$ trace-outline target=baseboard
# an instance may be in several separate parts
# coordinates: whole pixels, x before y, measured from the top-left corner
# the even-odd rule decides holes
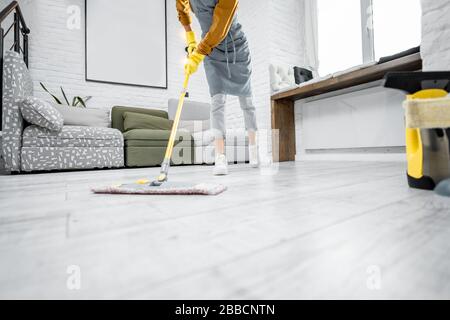
[[[358,161],[383,162],[406,162],[406,154],[384,154],[378,153],[368,154],[346,153],[339,153],[333,154],[329,153],[325,154],[307,154],[296,155],[296,161]]]
[[[365,161],[388,162],[406,162],[406,148],[403,146],[398,146],[394,147],[381,147],[359,148],[335,149],[300,150],[296,157],[296,161]]]

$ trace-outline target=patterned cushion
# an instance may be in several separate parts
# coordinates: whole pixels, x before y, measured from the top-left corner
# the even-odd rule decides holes
[[[34,125],[26,127],[23,133],[23,139],[22,143],[23,147],[123,147],[123,138],[122,134],[119,130],[115,129],[100,127],[65,126],[64,126],[60,132],[53,131]]]
[[[31,79],[29,71],[23,60],[22,56],[15,52],[6,50],[4,58],[3,87],[3,115],[2,119],[3,127],[3,151],[5,166],[8,171],[20,171],[20,159],[21,137],[23,129],[23,119],[19,109],[20,102],[26,97],[33,95],[33,83]]]
[[[60,112],[59,112],[50,104],[41,99],[33,97],[26,97],[22,102],[20,107],[23,118],[30,123],[50,130],[60,132],[64,124],[64,120]]]

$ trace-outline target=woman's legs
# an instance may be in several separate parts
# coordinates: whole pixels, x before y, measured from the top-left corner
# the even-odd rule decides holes
[[[219,94],[212,97],[211,118],[211,127],[214,133],[215,137],[215,162],[214,175],[224,175],[228,174],[228,169],[227,167],[228,163],[225,154],[225,143],[224,141],[226,133],[225,114],[226,94]]]
[[[257,128],[256,113],[256,109],[253,103],[253,99],[250,97],[239,97],[240,105],[244,115],[245,127],[248,133],[249,141],[249,150],[250,164],[254,167],[259,167],[259,155],[257,143]]]
[[[257,144],[256,139],[257,135],[257,131],[251,130],[248,131],[249,143],[251,145],[255,145]]]
[[[226,135],[225,108],[227,97],[225,94],[218,94],[212,97],[211,118],[211,127],[215,135],[216,166],[215,171],[216,174],[227,174],[227,162],[225,154],[225,144],[224,140]],[[257,142],[257,132],[256,109],[253,103],[253,99],[250,97],[239,97],[240,106],[243,112],[244,117],[245,127],[248,133],[249,141],[249,148],[250,162],[253,167],[257,167],[259,164],[259,158]]]
[[[217,138],[216,136],[215,141],[215,150],[217,154],[225,154],[225,147],[224,138]]]
[[[253,101],[252,97],[239,97],[240,106],[243,112],[244,117],[245,127],[248,133],[250,146],[251,145],[255,145],[256,143],[257,124],[256,115],[256,109],[253,103]]]
[[[225,116],[225,108],[227,97],[225,94],[218,94],[212,97],[211,120],[211,127],[214,133],[215,137],[215,141],[216,153],[221,154],[225,154],[225,150],[224,141],[226,131]]]
[[[240,106],[243,112],[244,116],[244,120],[246,129],[250,131],[257,131],[256,110],[256,109],[253,103],[253,98],[251,97],[246,97],[240,96],[242,97],[239,97]]]

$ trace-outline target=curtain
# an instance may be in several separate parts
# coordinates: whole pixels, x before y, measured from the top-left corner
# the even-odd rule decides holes
[[[319,67],[318,46],[318,11],[317,0],[303,0],[303,8],[305,16],[304,21],[305,59],[305,66],[311,70],[315,78],[319,76],[318,71]]]

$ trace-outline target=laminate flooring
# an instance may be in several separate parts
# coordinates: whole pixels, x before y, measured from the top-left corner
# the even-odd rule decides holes
[[[171,180],[183,182],[213,182],[228,185],[228,190],[220,196],[160,196],[98,195],[90,193],[90,187],[130,181],[157,175],[159,168],[87,171],[0,176],[0,298],[15,299],[322,299],[450,299],[450,204],[437,201],[432,192],[409,189],[405,177],[406,165],[402,163],[354,162],[295,162],[258,170],[244,165],[231,166],[229,177],[213,177],[208,166],[177,167],[171,168]]]

